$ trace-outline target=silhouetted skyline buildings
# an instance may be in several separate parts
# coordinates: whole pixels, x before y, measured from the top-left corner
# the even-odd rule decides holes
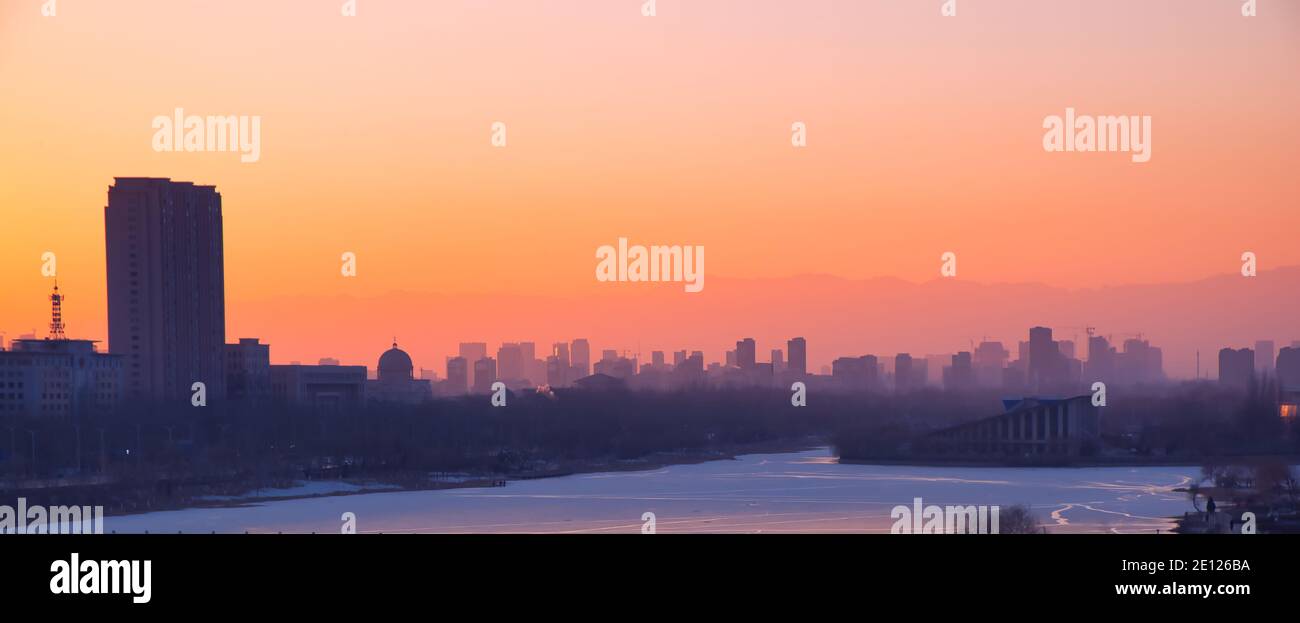
[[[207,397],[219,398],[225,395],[224,351],[225,323],[222,202],[214,186],[203,186],[161,178],[118,177],[108,191],[108,203],[104,211],[106,251],[109,352],[126,356],[126,394],[129,399],[157,401],[189,399],[195,382],[204,382]]]
[[[278,400],[310,406],[364,404],[367,400],[416,403],[438,396],[488,393],[498,381],[513,389],[614,385],[650,389],[787,386],[794,381],[836,390],[909,392],[935,387],[956,391],[991,389],[1027,394],[1070,393],[1099,381],[1117,385],[1165,382],[1162,351],[1139,335],[1125,340],[1119,351],[1089,326],[1086,358],[1073,340],[1055,340],[1051,327],[1029,327],[1027,340],[1017,343],[1016,359],[1000,341],[986,339],[970,351],[945,354],[848,355],[835,358],[819,375],[808,372],[808,341],[794,336],[782,348],[772,348],[767,361],[758,361],[759,343],[754,337],[742,337],[716,361],[708,362],[703,351],[673,350],[670,364],[664,350],[651,351],[648,363],[637,353],[605,348],[594,362],[591,343],[585,338],[553,343],[542,357],[533,341],[503,342],[491,358],[488,342],[465,342],[445,362],[445,378],[415,378],[413,359],[394,342],[379,358],[373,380],[366,366],[344,366],[328,357],[315,366],[271,364],[271,346],[254,337],[225,342],[222,200],[215,187],[158,178],[119,177],[109,189],[105,215],[109,353],[97,365],[118,371],[101,373],[96,395],[116,405],[120,397],[139,401],[188,403],[197,382],[203,382],[207,399]],[[1276,374],[1283,388],[1300,386],[1300,351],[1295,344],[1273,356],[1274,341],[1259,340],[1253,349],[1221,350],[1219,376],[1223,385],[1245,388],[1257,374]],[[56,290],[49,345],[81,343],[64,337],[60,306],[62,297]],[[51,350],[21,338],[10,353]],[[11,410],[32,411],[29,403],[10,399]],[[97,355],[92,346],[73,350]],[[46,409],[64,410],[52,401]]]
[[[903,352],[887,358],[865,355],[838,357],[822,375],[806,372],[807,340],[799,336],[786,341],[786,350],[770,349],[770,361],[756,361],[757,339],[741,337],[720,361],[707,363],[703,351],[673,350],[671,365],[664,350],[650,351],[650,362],[607,348],[589,371],[584,363],[592,346],[586,338],[554,343],[546,360],[537,358],[534,342],[504,342],[490,358],[487,342],[462,342],[459,356],[447,359],[445,380],[424,369],[431,378],[415,378],[413,359],[395,343],[377,359],[376,378],[369,378],[367,366],[340,365],[337,359],[323,358],[319,365],[271,364],[271,347],[254,337],[222,345],[220,380],[210,385],[226,391],[208,397],[335,409],[375,402],[418,404],[434,397],[489,393],[497,381],[514,391],[549,387],[612,388],[669,390],[709,387],[775,387],[798,381],[823,390],[906,393],[931,388],[959,391],[989,388],[1020,395],[1063,395],[1086,390],[1095,380],[1121,386],[1165,382],[1159,349],[1140,337],[1125,339],[1123,351],[1116,351],[1107,338],[1089,333],[1086,359],[1081,357],[1073,340],[1055,340],[1051,327],[1031,327],[1014,360],[1000,341],[985,340],[973,351],[918,357]],[[52,397],[33,409],[29,393],[0,397],[0,410],[59,412],[83,408],[110,409],[128,385],[125,379],[129,353],[98,354],[88,341],[62,338],[62,294],[55,294],[50,339],[19,339],[0,359],[2,365],[40,370],[31,356],[38,352],[59,352],[96,357],[93,367],[104,369],[71,385],[85,390],[86,380],[93,377],[94,399],[75,407],[68,392],[45,392]],[[1220,351],[1219,381],[1224,387],[1245,388],[1261,375],[1275,374],[1284,396],[1293,396],[1300,387],[1300,344],[1282,348],[1271,366],[1258,370],[1260,352],[1247,348]],[[69,386],[39,382],[38,387],[65,390]]]

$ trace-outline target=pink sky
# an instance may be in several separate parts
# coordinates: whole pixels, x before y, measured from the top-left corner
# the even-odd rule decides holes
[[[611,289],[592,283],[594,249],[624,236],[645,244],[704,244],[710,277],[778,278],[809,274],[926,281],[937,277],[940,253],[958,252],[961,281],[1083,288],[1190,281],[1236,272],[1242,251],[1257,252],[1262,270],[1300,263],[1300,187],[1294,170],[1300,129],[1300,2],[1260,0],[1258,17],[1242,17],[1238,0],[960,0],[953,19],[939,16],[941,0],[659,1],[656,18],[641,17],[641,0],[501,1],[359,0],[355,19],[340,16],[341,0],[187,2],[59,0],[57,17],[41,17],[39,0],[0,3],[0,233],[0,330],[14,336],[46,324],[48,281],[39,273],[42,252],[57,253],[74,335],[105,338],[102,210],[112,176],[157,176],[217,185],[225,200],[228,335],[260,335],[277,346],[277,359],[370,351],[373,336],[321,335],[339,343],[324,353],[287,323],[293,308],[264,309],[268,301],[385,297],[394,293],[564,296],[585,308],[602,306]],[[233,154],[155,153],[150,119],[178,107],[194,114],[262,115],[262,160],[245,165]],[[1085,114],[1153,116],[1153,158],[1136,165],[1124,154],[1045,153],[1041,147],[1043,118],[1071,107]],[[379,307],[358,320],[378,331],[419,334],[473,321],[453,306],[427,310],[428,326],[389,328]],[[738,334],[770,326],[783,310],[750,310],[734,320]],[[339,255],[348,250],[360,258],[357,279],[339,277]],[[509,146],[494,150],[487,139],[494,120],[508,124]],[[809,147],[791,148],[790,125],[799,120],[809,127]],[[608,339],[631,348],[641,331],[631,326]],[[478,339],[560,339],[556,336],[482,335]],[[442,361],[439,335],[424,358]]]

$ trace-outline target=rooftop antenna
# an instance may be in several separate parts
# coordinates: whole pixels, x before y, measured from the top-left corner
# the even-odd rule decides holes
[[[59,290],[56,279],[53,292],[50,297],[52,305],[52,320],[50,326],[50,339],[55,340],[66,340],[65,330],[65,326],[62,320],[61,307],[64,296],[59,293]]]

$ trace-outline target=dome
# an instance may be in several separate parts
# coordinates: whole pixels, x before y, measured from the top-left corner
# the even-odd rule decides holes
[[[398,348],[395,341],[392,348],[381,355],[378,364],[378,376],[380,381],[390,381],[411,380],[413,376],[413,363],[408,354]]]

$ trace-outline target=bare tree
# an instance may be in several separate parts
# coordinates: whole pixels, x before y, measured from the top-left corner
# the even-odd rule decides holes
[[[1038,523],[1029,507],[1025,505],[1014,505],[1000,509],[999,516],[999,534],[1030,534],[1040,532]]]

